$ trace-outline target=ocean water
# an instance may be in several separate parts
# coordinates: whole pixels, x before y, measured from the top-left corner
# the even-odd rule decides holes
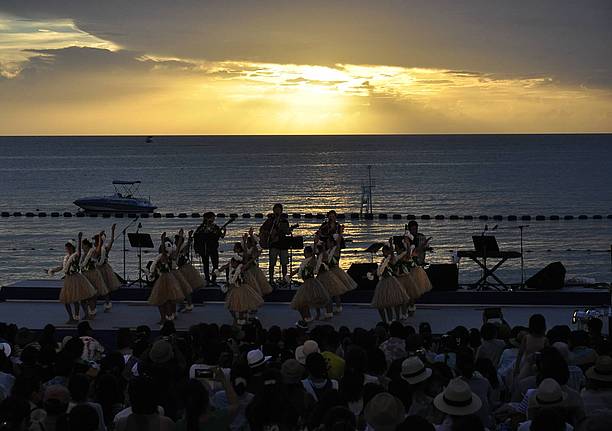
[[[403,214],[404,220],[345,220],[348,245],[342,265],[347,267],[353,262],[368,261],[372,257],[362,251],[370,244],[403,232],[406,214],[431,215],[432,219],[419,221],[423,233],[434,238],[430,262],[448,262],[454,250],[472,248],[471,236],[482,232],[485,223],[499,226],[495,233],[503,250],[519,250],[519,224],[530,225],[524,230],[525,268],[527,277],[552,261],[562,260],[570,276],[591,277],[603,282],[612,282],[610,251],[612,238],[612,184],[612,135],[448,135],[440,136],[389,136],[155,137],[153,143],[147,145],[143,137],[0,137],[0,211],[77,211],[72,202],[82,196],[111,194],[113,179],[142,180],[141,193],[150,196],[160,212],[179,212],[267,213],[275,202],[283,202],[288,213],[320,213],[332,208],[341,213],[359,212],[361,185],[367,177],[367,165],[371,166],[375,184],[373,199],[374,213]],[[0,218],[0,283],[43,276],[43,270],[62,260],[62,244],[82,230],[88,236],[117,222],[121,230],[130,222],[127,218]],[[142,231],[151,233],[157,242],[161,231],[196,228],[199,219],[142,219]],[[228,237],[222,248],[226,258],[233,242],[250,227],[258,227],[262,219],[241,219],[230,225]],[[520,221],[521,215],[569,215],[589,215],[589,220]],[[520,260],[509,261],[498,274],[508,282],[520,282]],[[296,233],[309,241],[321,220],[300,219]],[[463,283],[478,279],[478,269],[464,259],[460,264],[460,278]],[[126,268],[128,277],[136,273],[136,253],[128,247]],[[121,237],[111,257],[117,272],[122,273]],[[478,215],[503,215],[504,221],[479,221]],[[450,215],[474,215],[474,221],[448,220]],[[518,222],[507,221],[507,215],[519,215]],[[152,251],[143,256],[145,262],[153,257]],[[447,220],[433,220],[435,215],[444,215]],[[603,215],[602,220],[592,219],[592,215]],[[295,265],[301,260],[296,252]]]

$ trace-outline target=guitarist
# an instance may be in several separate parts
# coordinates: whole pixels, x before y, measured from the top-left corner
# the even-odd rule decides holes
[[[203,222],[196,230],[194,234],[194,251],[201,256],[204,269],[206,284],[216,286],[216,278],[215,271],[219,266],[219,240],[225,237],[226,231],[225,227],[220,228],[215,222],[215,214],[212,212],[206,212],[203,216]],[[212,263],[213,271],[211,275],[209,266],[209,262]]]
[[[267,219],[260,228],[260,237],[262,247],[269,248],[269,281],[272,286],[274,283],[274,274],[277,261],[280,258],[282,274],[284,281],[286,276],[289,262],[289,241],[288,237],[291,231],[287,218],[283,216],[283,208],[282,204],[278,203],[273,206],[273,213],[269,215]]]

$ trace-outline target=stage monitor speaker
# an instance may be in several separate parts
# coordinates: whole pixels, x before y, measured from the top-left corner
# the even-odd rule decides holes
[[[525,283],[527,289],[538,290],[555,290],[563,288],[565,278],[566,270],[561,262],[553,262],[548,265],[528,279]]]
[[[358,283],[357,290],[374,290],[378,281],[376,274],[377,268],[377,264],[373,263],[353,263],[350,267],[347,272],[350,277]],[[371,272],[374,276],[374,280],[369,280],[367,276],[368,272]]]
[[[458,288],[458,268],[456,264],[431,264],[426,271],[434,290],[439,291],[456,291]]]

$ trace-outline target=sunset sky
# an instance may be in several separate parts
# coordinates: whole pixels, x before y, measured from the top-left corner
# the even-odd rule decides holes
[[[563,0],[506,1],[479,0],[343,1],[294,1],[113,0],[0,0],[0,135],[75,134],[310,134],[333,133],[487,133],[612,132],[612,2],[608,0],[569,1]]]

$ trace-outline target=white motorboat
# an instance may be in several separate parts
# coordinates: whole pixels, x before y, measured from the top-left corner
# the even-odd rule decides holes
[[[75,200],[73,203],[87,212],[103,212],[126,213],[152,213],[157,207],[151,203],[149,198],[140,197],[135,195],[138,191],[141,181],[130,181],[116,180],[112,182],[115,189],[115,194],[108,196],[98,196],[86,197]]]

